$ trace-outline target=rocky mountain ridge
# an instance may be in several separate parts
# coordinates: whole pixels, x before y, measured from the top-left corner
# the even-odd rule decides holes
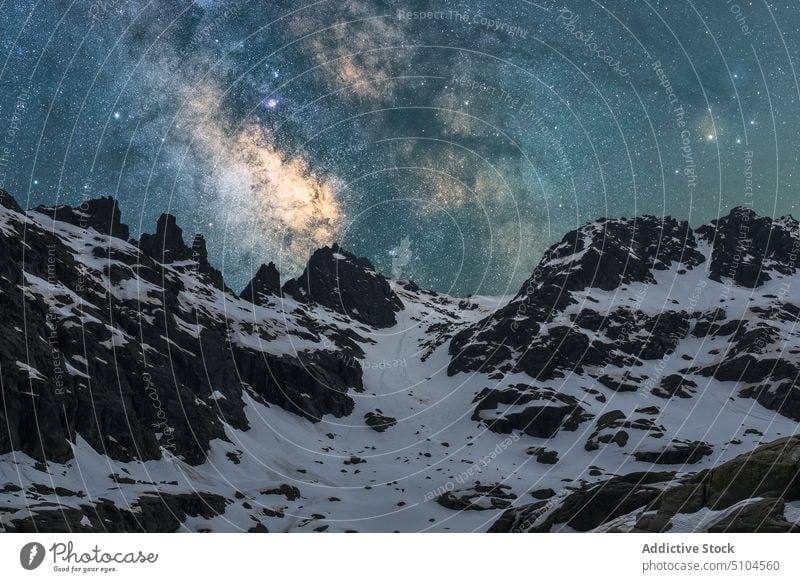
[[[162,214],[153,233],[132,241],[113,198],[23,211],[9,194],[0,192],[0,297],[3,313],[0,359],[4,408],[0,433],[0,527],[13,531],[265,531],[422,531],[664,530],[694,524],[699,529],[746,527],[760,515],[773,531],[792,529],[800,514],[791,461],[767,489],[742,486],[740,495],[725,504],[689,501],[663,509],[661,491],[709,482],[707,476],[743,456],[792,446],[800,415],[800,336],[797,332],[800,230],[794,218],[769,219],[742,207],[698,229],[670,218],[603,219],[584,225],[550,248],[515,298],[457,298],[422,290],[412,282],[386,280],[369,262],[335,245],[315,251],[301,275],[282,284],[275,264],[263,265],[239,296],[226,286],[221,273],[210,264],[202,234],[187,244],[174,216]],[[682,515],[726,510],[739,503],[751,521],[727,514],[694,522]]]

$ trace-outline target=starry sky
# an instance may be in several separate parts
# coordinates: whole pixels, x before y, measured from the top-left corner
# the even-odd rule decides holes
[[[243,287],[262,262],[274,261],[285,278],[296,275],[313,249],[334,242],[370,259],[384,274],[416,280],[420,285],[456,295],[515,293],[548,246],[584,222],[603,216],[672,215],[698,225],[742,204],[768,215],[798,214],[798,187],[800,3],[795,1],[517,0],[487,1],[279,0],[0,0],[0,134],[0,184],[24,205],[73,204],[105,194],[116,197],[133,236],[152,231],[159,213],[174,213],[187,234],[205,233],[212,260],[235,290]]]

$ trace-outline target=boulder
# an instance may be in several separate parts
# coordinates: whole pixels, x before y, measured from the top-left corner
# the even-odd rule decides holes
[[[507,508],[517,496],[510,492],[511,488],[503,484],[483,485],[479,483],[469,489],[449,491],[439,496],[436,501],[439,505],[454,510],[476,510],[481,511],[486,510]]]
[[[379,409],[374,412],[370,411],[364,415],[365,424],[377,432],[384,432],[389,428],[397,424],[397,420],[394,418],[389,416],[383,415]]]

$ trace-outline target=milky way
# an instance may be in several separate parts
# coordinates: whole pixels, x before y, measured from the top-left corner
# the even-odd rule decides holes
[[[0,182],[25,205],[72,203],[104,194],[117,197],[133,236],[152,231],[160,213],[172,212],[186,231],[205,233],[213,261],[238,289],[263,262],[274,261],[285,276],[296,274],[313,248],[336,242],[372,260],[380,270],[455,295],[515,293],[547,246],[584,222],[603,216],[672,215],[699,224],[742,204],[768,215],[796,214],[800,88],[795,65],[800,45],[800,7],[794,2],[569,1],[395,2],[364,0],[302,2],[85,0],[70,2],[3,1],[0,130],[3,134]]]

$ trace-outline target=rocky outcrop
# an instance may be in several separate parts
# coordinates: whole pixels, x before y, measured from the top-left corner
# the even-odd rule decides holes
[[[397,419],[383,414],[380,410],[366,412],[364,416],[364,420],[367,426],[368,426],[377,432],[384,432],[389,428],[397,424]]]
[[[582,373],[588,367],[616,366],[622,368],[637,365],[646,360],[655,360],[670,355],[689,331],[690,317],[686,312],[666,310],[654,316],[621,307],[603,316],[585,309],[574,317],[575,325],[548,325],[544,333],[539,323],[533,322],[526,328],[515,326],[516,315],[511,316],[514,320],[502,321],[494,328],[492,322],[483,322],[485,329],[473,337],[469,328],[457,334],[449,346],[453,358],[448,369],[449,374],[476,369],[486,371],[497,369],[503,372],[523,372],[540,381],[563,377],[570,373]],[[635,391],[642,378],[629,373],[618,377],[604,373],[597,381],[613,391]],[[613,341],[599,341],[596,337],[599,331]],[[505,337],[502,330],[507,330],[511,333]]]
[[[24,212],[13,196],[4,190],[0,189],[0,206],[4,207],[17,213],[21,213]]]
[[[489,532],[538,533],[548,532],[565,527],[580,531],[589,531],[619,516],[625,515],[652,502],[658,497],[660,490],[656,484],[672,477],[672,473],[635,473],[621,477],[617,477],[595,484],[585,486],[559,499],[557,503],[541,501],[507,510],[490,528]]]
[[[786,505],[784,499],[777,497],[767,497],[748,500],[732,510],[725,512],[704,529],[709,533],[787,533],[800,530],[800,524],[789,522],[785,516]]]
[[[539,463],[552,465],[558,462],[558,451],[548,449],[544,447],[531,447],[526,451],[528,455],[533,455]]]
[[[442,506],[454,510],[475,510],[479,511],[508,508],[516,497],[509,486],[501,484],[484,485],[477,483],[472,488],[449,491],[437,497],[436,502]]]
[[[203,234],[196,234],[193,240],[191,248],[191,259],[197,266],[197,275],[210,282],[214,288],[223,290],[229,293],[233,293],[226,285],[221,272],[211,265],[209,261],[207,246]]]
[[[768,443],[718,466],[681,478],[676,478],[675,473],[644,472],[631,474],[586,486],[560,497],[508,509],[489,529],[495,532],[550,532],[566,527],[580,531],[657,532],[673,530],[676,517],[691,524],[691,515],[697,520],[689,531],[722,532],[774,532],[797,531],[800,525],[784,518],[785,502],[800,500],[800,437],[792,436]],[[709,514],[697,513],[704,509],[714,512]],[[709,515],[708,519],[700,520],[703,515]]]
[[[652,389],[652,394],[662,398],[668,399],[673,397],[682,398],[691,398],[696,392],[698,385],[694,381],[690,380],[679,374],[671,374],[662,379],[659,386]]]
[[[389,327],[396,324],[395,313],[404,308],[402,302],[392,290],[387,281],[366,258],[358,258],[335,244],[331,247],[325,247],[314,252],[308,262],[304,271],[298,278],[287,281],[283,288],[283,292],[301,302],[313,302],[345,315],[368,325],[379,328]]]
[[[652,305],[649,313],[643,308],[657,272],[672,268],[678,278],[706,261],[700,247],[712,245],[708,279],[692,279],[693,293],[700,297],[709,281],[755,288],[776,276],[795,274],[800,254],[800,225],[791,217],[776,219],[756,216],[750,209],[736,208],[727,215],[693,231],[686,222],[646,216],[633,219],[599,220],[566,235],[562,241],[549,249],[533,273],[511,302],[484,320],[457,333],[451,341],[449,374],[477,371],[524,372],[534,378],[544,380],[582,372],[588,366],[612,366],[624,368],[669,356],[689,331],[696,337],[737,335],[735,341],[743,354],[763,351],[777,341],[776,331],[766,324],[739,333],[742,322],[727,319],[724,307],[710,313],[694,313],[694,309],[670,310],[675,300],[663,305]],[[590,289],[612,292],[625,298],[612,312],[593,311]],[[671,385],[659,390],[659,395],[671,398]],[[679,385],[674,392],[679,397],[689,393]],[[685,302],[690,309],[697,300],[696,296]],[[572,325],[563,323],[567,311]],[[629,390],[634,384],[618,384]],[[584,307],[575,314],[577,304]]]
[[[517,385],[504,389],[483,389],[475,398],[476,406],[471,420],[483,422],[492,432],[507,433],[517,430],[534,437],[545,438],[553,438],[560,430],[575,431],[581,423],[591,418],[573,397],[547,389],[531,386]]]
[[[127,240],[129,236],[129,227],[121,222],[121,212],[115,199],[111,197],[103,197],[84,201],[76,208],[67,205],[51,206],[38,206],[33,211],[49,216],[55,220],[68,223],[83,229],[91,228],[100,233]]]
[[[65,506],[44,510],[36,510],[29,517],[11,520],[11,531],[19,533],[170,533],[178,531],[182,523],[189,517],[209,519],[223,514],[229,501],[220,495],[204,492],[194,492],[182,494],[168,494],[160,493],[142,496],[127,508],[119,507],[110,501],[101,499],[95,503],[82,505],[78,508]]]
[[[285,356],[278,357],[244,349],[235,349],[233,355],[237,370],[254,392],[270,402],[315,422],[319,422],[326,413],[340,418],[348,415],[353,411],[354,401],[347,394],[349,389],[362,390],[362,372],[361,367],[339,357],[332,351],[317,351],[297,357]]]
[[[183,231],[177,224],[175,216],[168,214],[162,214],[157,221],[155,234],[142,234],[138,242],[140,251],[158,262],[166,264],[178,261],[192,260],[193,256],[192,249],[186,245],[183,239]]]
[[[697,229],[697,233],[712,244],[712,251],[709,277],[715,281],[732,280],[735,284],[750,288],[759,287],[774,276],[770,273],[793,274],[800,261],[798,239],[798,222],[790,217],[775,219],[764,216],[759,216],[751,209],[744,207],[736,207],[729,214]]]
[[[500,344],[520,349],[537,335],[541,324],[549,321],[568,306],[578,303],[572,294],[591,288],[613,290],[624,284],[654,282],[654,272],[677,265],[691,269],[705,261],[698,249],[694,234],[688,223],[668,218],[660,219],[651,215],[633,219],[599,220],[567,234],[560,242],[549,249],[533,273],[510,303],[486,320],[458,334],[451,343],[451,353],[459,364],[452,368],[452,372],[480,369],[481,360],[489,357]],[[479,352],[469,347],[481,343],[488,345]],[[487,366],[494,368],[498,357],[492,357]],[[500,356],[509,354],[505,349]]]
[[[269,264],[262,264],[254,276],[240,294],[242,298],[256,305],[268,305],[281,295],[280,275],[274,263],[270,262]]]
[[[665,491],[652,508],[663,513],[690,513],[704,507],[714,510],[725,509],[741,501],[751,498],[776,495],[788,501],[800,500],[800,436],[782,438],[757,448],[715,468],[700,472],[686,479],[680,484]]]
[[[598,450],[602,444],[608,444],[613,443],[622,448],[626,447],[634,431],[640,431],[652,438],[662,438],[666,429],[654,419],[643,417],[626,418],[626,414],[619,410],[613,410],[603,414],[597,419],[594,431],[584,445],[584,449],[588,451]],[[658,412],[651,412],[651,414],[658,414]]]
[[[800,369],[793,379],[787,379],[779,383],[771,382],[746,388],[740,391],[739,396],[747,398],[752,398],[767,409],[776,411],[794,420],[800,421]]]
[[[704,442],[693,441],[684,443],[678,442],[657,450],[637,450],[634,454],[635,460],[656,464],[675,464],[680,465],[697,463],[705,456],[710,455],[714,449]]]

